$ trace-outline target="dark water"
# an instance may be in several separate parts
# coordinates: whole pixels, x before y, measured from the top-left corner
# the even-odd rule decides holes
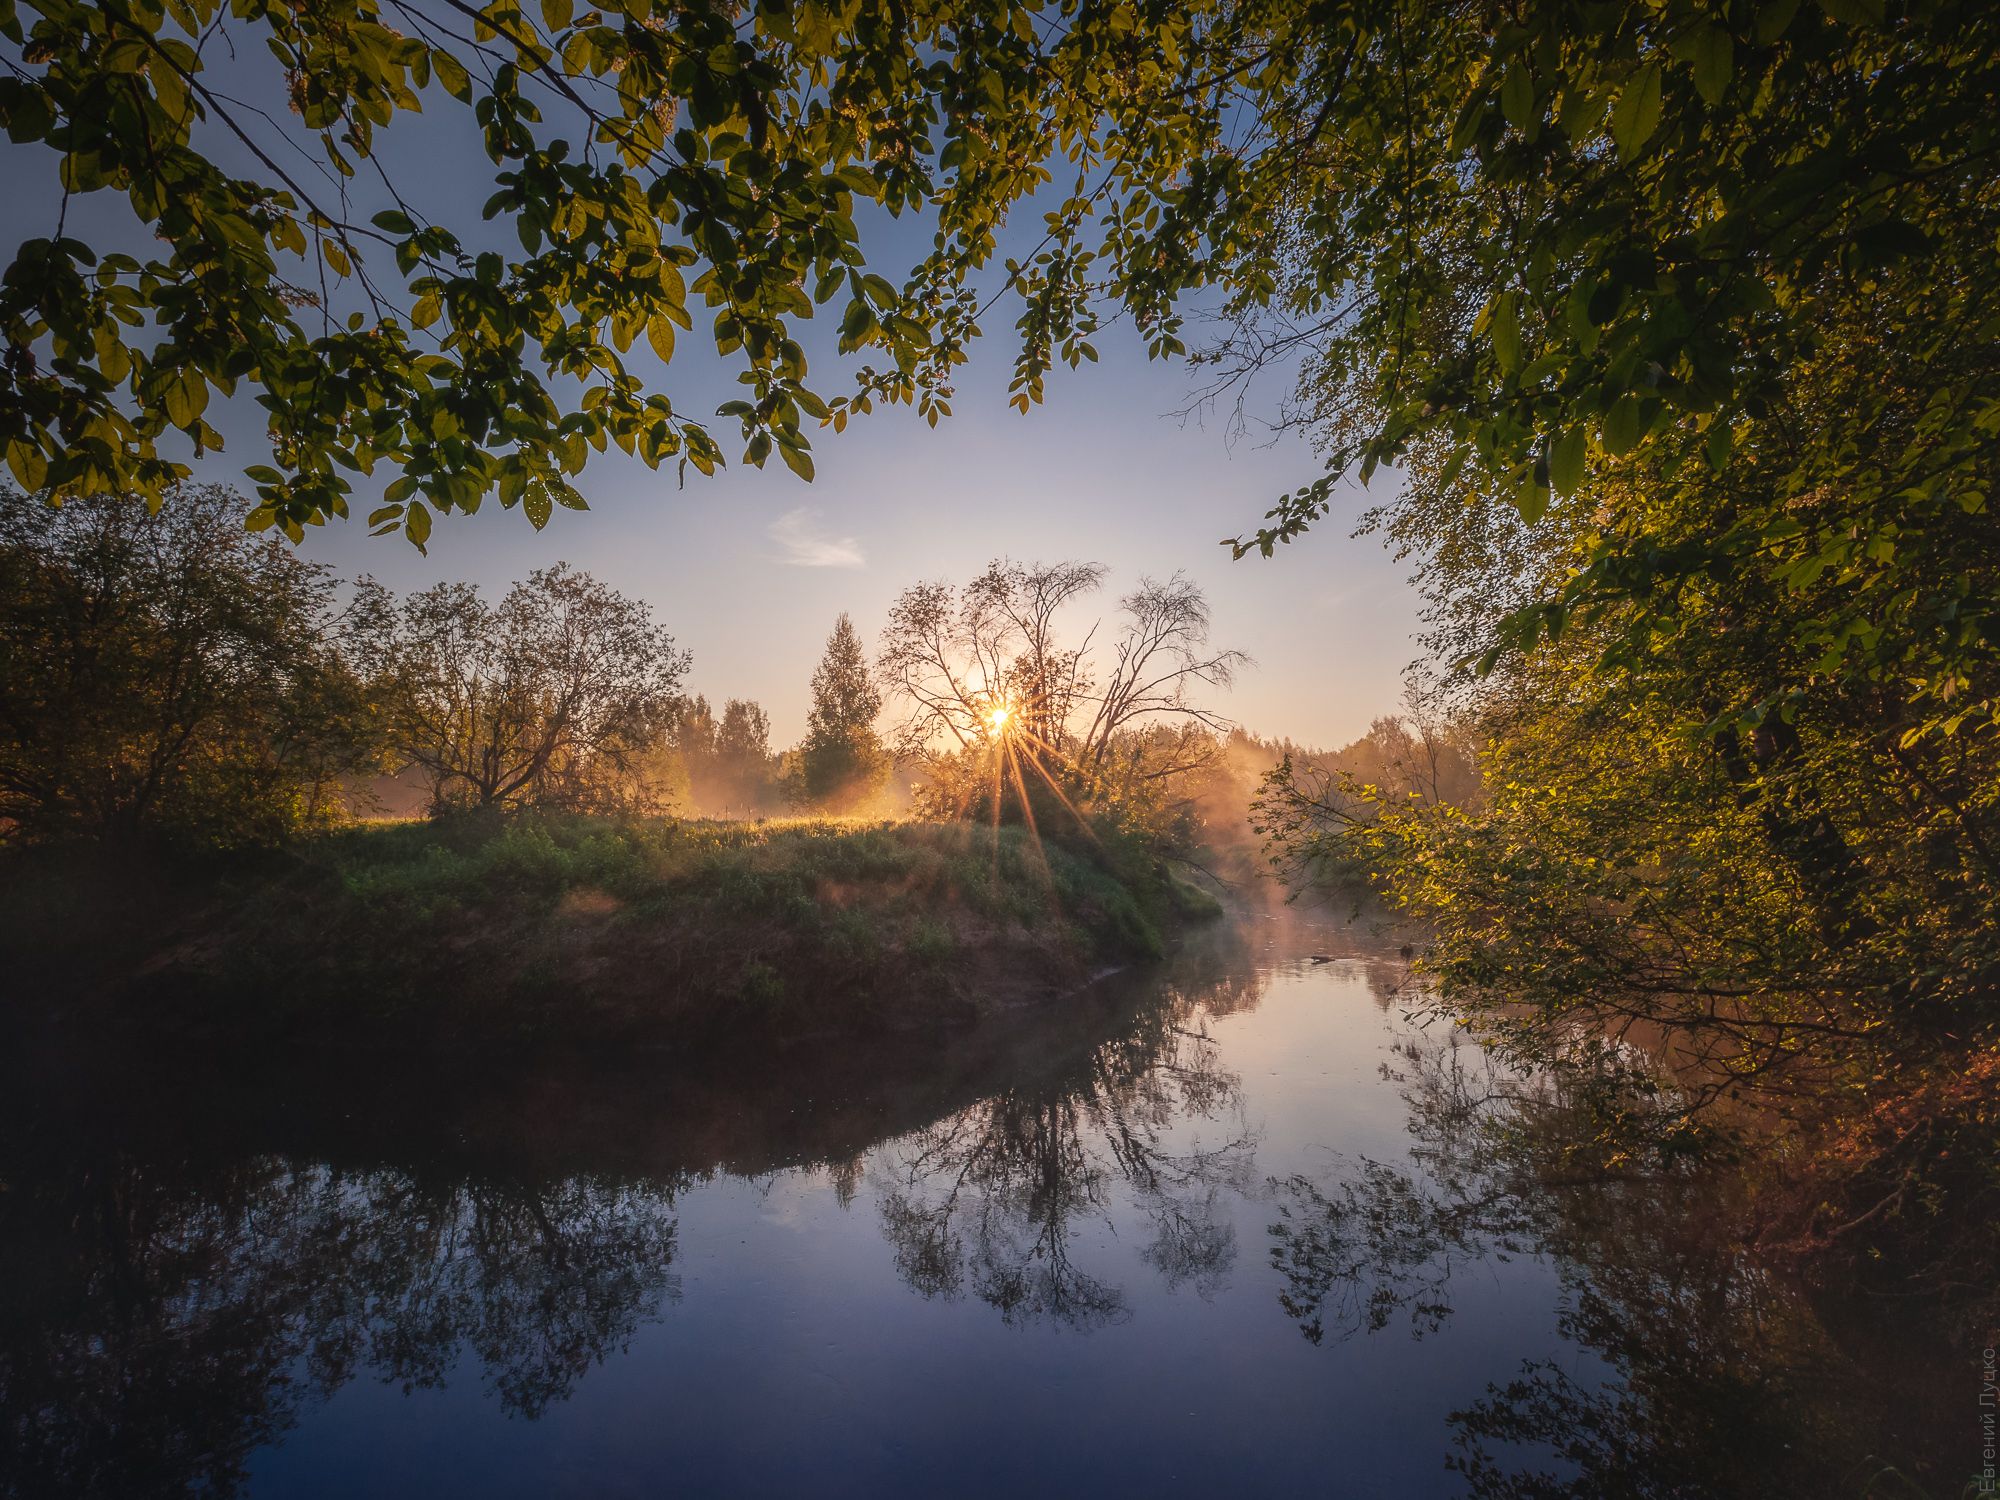
[[[1258,919],[1213,936],[1163,968],[986,1033],[849,1052],[815,1045],[686,1074],[660,1062],[554,1063],[502,1079],[356,1061],[273,1078],[188,1060],[85,1069],[55,1056],[14,1059],[0,1138],[0,1494],[140,1496],[199,1491],[275,1496],[1212,1494],[1457,1495],[1955,1494],[1970,1471],[1977,1375],[1860,1310],[1851,1318],[1703,1239],[1709,1185],[1564,1178],[1561,1105],[1404,1016],[1402,962],[1354,930]]]

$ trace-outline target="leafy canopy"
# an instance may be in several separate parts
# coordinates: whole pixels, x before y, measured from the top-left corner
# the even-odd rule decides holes
[[[338,817],[341,778],[373,770],[377,751],[365,692],[332,643],[334,583],[328,572],[272,537],[253,538],[240,525],[242,496],[216,486],[183,486],[157,514],[127,500],[98,496],[56,508],[0,484],[0,824],[10,841],[95,837],[127,842],[157,839],[225,847],[276,843]]]
[[[396,471],[370,523],[424,543],[436,512],[474,510],[492,494],[542,526],[557,505],[583,506],[572,482],[591,454],[613,444],[646,462],[714,470],[723,440],[630,367],[635,342],[668,362],[699,311],[745,389],[718,413],[738,426],[752,465],[771,454],[811,478],[807,420],[839,425],[880,400],[914,403],[935,423],[979,311],[968,277],[990,257],[1007,206],[1049,184],[1056,162],[1098,184],[1051,215],[1051,239],[1065,243],[1139,140],[1112,145],[1131,124],[1151,132],[1208,65],[1195,16],[1075,5],[815,3],[623,0],[590,10],[546,0],[533,15],[509,0],[336,0],[300,7],[267,0],[0,0],[0,35],[14,48],[0,79],[0,121],[17,147],[39,146],[63,200],[52,234],[21,242],[0,283],[0,446],[21,485],[59,495],[135,490],[156,502],[187,467],[171,456],[176,433],[202,455],[223,441],[205,417],[213,394],[253,389],[270,428],[271,460],[245,470],[258,489],[252,524],[289,534],[346,512],[352,472]],[[1018,273],[1043,310],[1029,320],[1021,399],[1038,398],[1052,343],[1072,362],[1095,355],[1079,334],[1086,258],[1059,249]],[[442,219],[410,181],[409,156],[453,147],[452,124],[475,129],[493,175],[482,217],[514,232]],[[933,211],[936,247],[901,288],[865,267],[861,228],[870,211]],[[813,393],[794,323],[834,304],[842,353],[875,355],[839,400]],[[72,197],[122,194],[133,231],[114,247],[66,231]],[[1193,119],[1162,134],[1164,183],[1195,134]],[[1157,349],[1180,348],[1159,309],[1146,319]],[[281,78],[289,121],[257,104]]]
[[[1128,315],[1154,355],[1183,353],[1182,304],[1203,288],[1224,314],[1219,380],[1302,358],[1306,420],[1326,439],[1329,467],[1236,546],[1271,551],[1325,514],[1336,479],[1390,464],[1476,485],[1534,527],[1555,507],[1594,504],[1574,565],[1505,619],[1497,645],[1526,649],[1584,613],[1638,603],[1608,662],[1672,648],[1689,590],[1758,567],[1782,586],[1839,585],[1794,643],[1827,669],[1912,691],[1923,733],[1989,720],[1997,618],[1972,564],[1993,545],[1987,495],[1999,421],[2000,11],[1983,0],[1589,0],[1505,9],[1477,0],[939,0],[912,6],[767,0],[751,8],[637,0],[586,12],[549,0],[531,15],[508,0],[332,0],[306,7],[206,0],[0,0],[0,31],[20,49],[0,84],[0,125],[48,151],[67,195],[120,192],[152,244],[143,258],[57,234],[23,243],[0,281],[0,443],[20,483],[62,494],[128,487],[156,497],[180,469],[160,445],[171,429],[211,449],[210,392],[255,388],[273,439],[252,520],[290,533],[345,510],[351,471],[396,470],[374,522],[423,543],[435,512],[473,510],[491,493],[543,524],[594,450],[714,469],[722,440],[629,362],[638,340],[668,359],[700,308],[745,389],[719,413],[741,431],[744,459],[812,471],[806,428],[897,400],[938,418],[990,295],[1017,299],[1016,404],[1040,401],[1053,362],[1086,360],[1107,309]],[[492,169],[491,226],[439,222],[398,181],[390,131],[430,107],[420,150],[469,110]],[[224,49],[277,61],[295,120],[275,125],[209,71]],[[900,285],[868,267],[867,238],[884,213],[922,212],[936,237]],[[815,393],[797,331],[819,304],[839,308],[839,350],[860,365],[844,394]],[[1627,463],[1701,493],[1654,505],[1604,503],[1596,478]],[[1041,243],[983,277],[1011,207],[1046,209]],[[1740,711],[1784,711],[1780,692]]]

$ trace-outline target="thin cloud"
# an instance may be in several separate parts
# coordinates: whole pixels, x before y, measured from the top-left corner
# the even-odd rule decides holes
[[[865,556],[858,540],[852,537],[833,537],[824,527],[819,509],[813,507],[800,507],[783,514],[766,528],[767,536],[784,550],[783,562],[794,567],[859,568],[865,565]]]

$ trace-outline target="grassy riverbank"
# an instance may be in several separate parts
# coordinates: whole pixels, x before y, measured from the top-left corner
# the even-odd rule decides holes
[[[1214,912],[1214,902],[1158,871],[1136,850],[1040,843],[1020,829],[942,825],[538,818],[362,826],[304,842],[284,854],[185,864],[17,853],[0,868],[1,932],[35,1016],[135,1019],[193,1038],[488,1045],[531,1042],[694,1041],[747,1031],[799,1036],[946,1024],[1062,994],[1105,966],[1159,954],[1173,924]]]

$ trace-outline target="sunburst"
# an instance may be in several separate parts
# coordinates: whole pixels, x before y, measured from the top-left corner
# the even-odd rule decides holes
[[[977,714],[986,732],[982,738],[990,769],[989,797],[992,874],[997,881],[1003,805],[1010,782],[1020,810],[1034,857],[1051,896],[1055,896],[1053,875],[1032,804],[1028,775],[1039,778],[1085,836],[1098,843],[1095,832],[1062,785],[1057,773],[1071,760],[1065,751],[1036,730],[1030,709],[1011,698],[995,694]],[[961,803],[961,812],[969,811],[970,792]]]

